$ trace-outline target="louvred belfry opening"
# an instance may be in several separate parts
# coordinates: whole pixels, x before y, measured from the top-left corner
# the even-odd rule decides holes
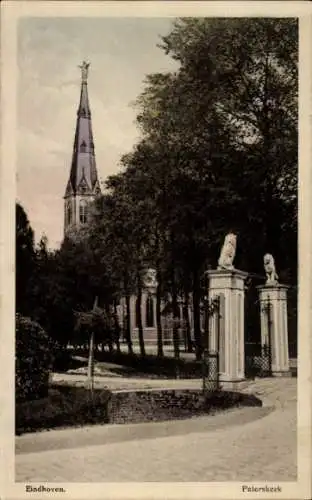
[[[87,222],[87,218],[80,216],[81,201],[84,200],[84,204],[89,203],[97,196],[101,194],[97,173],[94,146],[94,142],[92,128],[91,113],[88,94],[88,76],[90,64],[84,61],[80,67],[81,71],[81,84],[80,99],[77,114],[76,126],[70,174],[65,193],[65,235],[71,229]],[[68,201],[71,200],[71,218],[68,217]]]

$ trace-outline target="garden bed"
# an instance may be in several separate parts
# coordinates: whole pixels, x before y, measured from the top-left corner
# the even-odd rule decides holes
[[[58,428],[76,427],[93,424],[105,424],[138,423],[182,419],[224,411],[230,408],[244,406],[262,406],[261,401],[254,396],[233,392],[219,391],[205,398],[201,390],[143,390],[117,391],[113,393],[107,390],[94,390],[93,395],[87,390],[81,387],[57,386],[52,386],[47,398],[20,403],[16,404],[16,434],[46,430]]]

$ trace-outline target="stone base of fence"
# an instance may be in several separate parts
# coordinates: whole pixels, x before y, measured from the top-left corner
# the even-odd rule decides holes
[[[272,374],[273,377],[292,377],[293,375],[291,371],[290,370],[288,371],[273,371]]]
[[[232,391],[239,391],[247,387],[250,382],[249,381],[245,379],[240,379],[242,380],[233,380],[235,381],[223,380],[225,381],[220,380],[220,382],[219,382],[221,390]]]

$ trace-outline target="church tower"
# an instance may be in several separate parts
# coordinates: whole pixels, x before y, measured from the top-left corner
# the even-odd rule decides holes
[[[86,224],[88,220],[88,210],[90,202],[94,200],[97,195],[101,194],[101,191],[97,175],[91,117],[88,95],[88,88],[87,84],[89,64],[84,61],[80,67],[81,71],[81,86],[80,101],[77,113],[77,117],[70,176],[67,185],[64,198],[64,235],[68,236],[71,232],[76,230]]]

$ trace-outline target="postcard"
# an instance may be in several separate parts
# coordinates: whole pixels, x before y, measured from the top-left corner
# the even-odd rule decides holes
[[[305,499],[311,497],[311,340],[309,319],[311,307],[311,160],[312,12],[310,2],[159,2],[66,2],[5,1],[1,8],[2,73],[1,78],[1,251],[2,412],[1,427],[3,468],[0,496],[6,500],[28,498],[187,499],[232,498]]]

